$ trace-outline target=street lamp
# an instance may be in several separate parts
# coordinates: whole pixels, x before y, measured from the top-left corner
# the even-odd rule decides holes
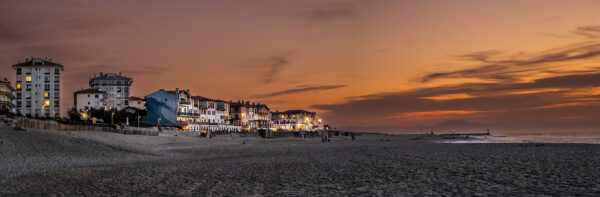
[[[114,124],[114,117],[115,113],[113,111],[111,114],[111,124]]]
[[[158,127],[160,127],[160,124],[161,118],[158,118]]]
[[[140,127],[140,120],[141,116],[138,115],[137,118],[138,123],[138,127]]]

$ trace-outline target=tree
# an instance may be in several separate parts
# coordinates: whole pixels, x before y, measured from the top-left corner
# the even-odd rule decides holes
[[[81,116],[80,114],[74,106],[72,109],[68,111],[68,116],[70,120],[75,121],[81,121]]]

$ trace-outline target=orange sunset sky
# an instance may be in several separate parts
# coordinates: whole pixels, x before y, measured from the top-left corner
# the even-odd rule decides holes
[[[31,56],[51,58],[65,66],[62,109],[72,107],[72,92],[88,86],[88,79],[95,73],[120,72],[133,78],[132,95],[143,96],[160,89],[190,89],[192,94],[227,100],[248,100],[268,104],[272,110],[305,109],[318,112],[328,123],[340,128],[374,130],[405,130],[423,125],[434,125],[450,120],[464,120],[468,123],[509,130],[568,130],[600,128],[600,1],[507,0],[503,1],[460,0],[452,1],[306,1],[262,1],[0,1],[0,66],[0,77],[6,77],[14,82],[14,72],[10,66]]]

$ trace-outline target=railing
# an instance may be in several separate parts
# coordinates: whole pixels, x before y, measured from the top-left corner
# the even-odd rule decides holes
[[[199,113],[195,113],[183,112],[177,112],[177,115],[180,116],[194,116],[199,117],[200,115]]]

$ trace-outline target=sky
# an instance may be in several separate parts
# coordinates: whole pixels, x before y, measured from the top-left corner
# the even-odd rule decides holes
[[[188,89],[195,95],[226,100],[246,100],[268,104],[272,111],[295,109],[315,111],[328,123],[337,128],[360,130],[392,132],[408,131],[456,123],[503,130],[548,131],[598,131],[600,125],[600,1],[509,0],[499,1],[464,0],[448,1],[381,1],[375,0],[353,1],[286,1],[272,0],[238,1],[0,1],[0,66],[0,77],[6,77],[14,82],[14,71],[11,66],[30,57],[48,57],[64,65],[62,110],[72,107],[71,92],[88,87],[88,79],[95,73],[122,73],[133,78],[132,96],[144,96],[160,89]]]

